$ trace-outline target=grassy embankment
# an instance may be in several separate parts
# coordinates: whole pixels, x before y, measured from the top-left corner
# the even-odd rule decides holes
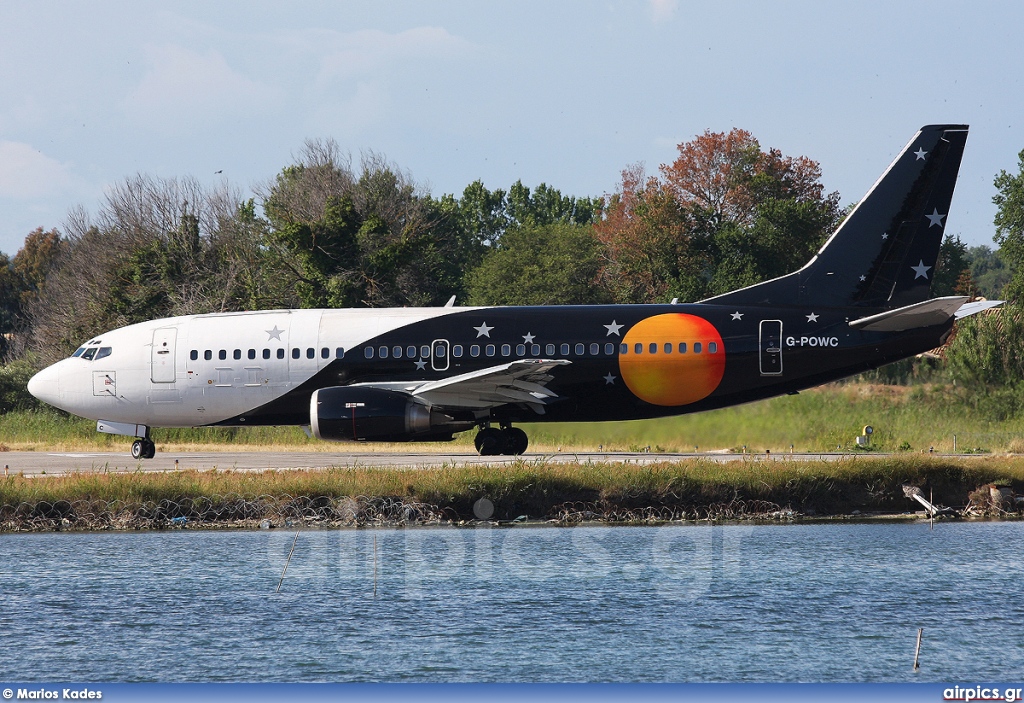
[[[833,451],[839,446],[850,450],[863,425],[874,426],[873,448],[882,451],[953,451],[953,436],[957,435],[957,451],[975,450],[1024,452],[1024,417],[996,423],[971,412],[944,387],[920,386],[905,387],[859,384],[834,384],[802,393],[716,411],[663,419],[608,423],[540,423],[523,425],[531,437],[531,451],[550,451],[637,450],[645,447],[672,452],[731,450],[786,452],[792,447],[797,452]],[[95,423],[44,412],[0,415],[0,447],[19,450],[104,450],[127,451],[127,438],[96,434]],[[154,430],[160,452],[223,449],[286,449],[331,452],[354,447],[310,440],[299,428],[243,428],[221,429]],[[452,443],[429,444],[357,445],[367,451],[450,451]],[[472,431],[456,438],[453,448],[471,450]]]
[[[88,473],[56,477],[0,479],[0,530],[117,527],[167,527],[176,516],[191,525],[252,526],[261,520],[325,525],[403,523],[473,520],[475,501],[485,497],[494,505],[493,519],[510,520],[525,515],[533,519],[635,521],[756,517],[794,513],[817,517],[862,512],[905,513],[919,508],[903,494],[902,484],[919,485],[941,505],[964,506],[972,490],[992,482],[1024,493],[1024,461],[1007,457],[956,460],[917,456],[857,457],[835,462],[750,459],[721,464],[699,459],[646,466],[616,463],[560,464],[522,460],[497,470],[489,467],[450,465],[430,470],[368,468],[255,473],[230,471],[114,474]]]

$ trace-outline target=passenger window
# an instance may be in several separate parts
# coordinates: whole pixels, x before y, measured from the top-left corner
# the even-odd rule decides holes
[[[511,355],[511,346],[508,344],[503,344],[501,348],[501,352],[502,356],[506,356],[506,357]]]
[[[110,355],[112,351],[112,347],[100,347],[96,355],[94,360],[98,360],[106,357]]]
[[[248,359],[252,360],[256,359],[256,350],[251,348],[247,351],[247,355]]]
[[[708,353],[714,354],[717,353],[717,343],[715,342],[710,342],[708,345]]]
[[[446,355],[446,347],[439,344],[434,349],[436,358],[444,358]]]
[[[575,355],[585,355],[585,345],[582,343],[577,343],[575,346]]]
[[[470,357],[479,357],[481,350],[479,345],[472,345],[470,348]]]
[[[562,356],[568,356],[570,352],[570,345],[567,343],[563,343],[560,348],[560,352]]]
[[[615,354],[615,345],[612,343],[605,343],[605,354],[609,356]]]
[[[634,353],[637,354],[642,354],[643,350],[643,344],[641,343],[635,343],[634,348]]]
[[[397,359],[402,358],[403,350],[401,346],[396,345],[392,349],[392,356]]]
[[[198,360],[198,351],[193,349],[190,353],[190,358],[193,362],[194,361]]]
[[[664,343],[663,347],[664,353],[670,354],[673,350],[673,344],[671,343]]]
[[[624,343],[621,343],[620,346],[619,353],[623,355],[628,354],[628,344]]]
[[[413,344],[406,347],[406,356],[411,359],[416,357],[416,348]]]
[[[649,344],[649,353],[654,354],[656,354],[658,350],[658,344],[655,342],[653,342]]]
[[[235,349],[233,352],[233,359],[238,360],[242,359],[241,358],[242,354],[240,349]]]
[[[380,346],[378,350],[378,354],[379,358],[384,359],[388,358],[389,352],[388,347],[384,346]]]
[[[218,355],[218,359],[221,360],[226,360],[227,356],[226,350],[219,350]]]
[[[678,347],[679,353],[684,354],[687,352],[687,345],[684,341],[683,343],[679,343]]]
[[[285,357],[285,349],[283,348],[278,348],[276,352],[276,355],[278,359],[284,359]]]
[[[516,348],[516,352],[517,356],[526,356],[526,348],[525,344],[518,344]]]
[[[590,355],[598,355],[600,352],[600,344],[595,342],[596,343],[591,343],[590,348]]]
[[[540,356],[540,349],[541,349],[539,344],[532,344],[531,347],[531,355],[534,356]]]
[[[307,348],[306,353],[306,358],[309,359],[314,359],[315,357],[315,349],[313,348]]]
[[[204,360],[208,361],[212,359],[212,351],[210,350],[205,350],[204,353]]]
[[[547,344],[545,347],[545,354],[548,356],[554,356],[556,348],[554,344]]]
[[[344,357],[344,348],[342,347],[337,347],[335,351],[335,355],[337,359],[343,359]]]
[[[299,359],[301,354],[300,349],[296,348],[291,349],[291,355],[292,359]]]
[[[693,345],[693,352],[696,354],[700,354],[702,350],[702,344],[699,342],[695,342]]]
[[[328,359],[330,356],[330,349],[324,346],[321,350],[321,358],[324,359]]]
[[[374,349],[371,347],[366,347],[364,350],[364,357],[368,359],[372,359],[374,356]]]
[[[420,357],[425,359],[430,358],[431,354],[431,350],[430,346],[426,345],[422,345],[420,348]]]
[[[461,358],[463,355],[463,347],[460,345],[454,345],[452,348],[452,356],[456,358]]]
[[[490,344],[486,346],[485,352],[486,356],[491,357],[495,356],[496,348],[494,344]]]
[[[271,358],[271,350],[270,350],[266,348],[262,350],[262,355],[263,359],[268,360]]]

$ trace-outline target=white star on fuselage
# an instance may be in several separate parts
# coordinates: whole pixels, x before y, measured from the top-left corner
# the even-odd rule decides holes
[[[808,322],[816,322],[819,316],[815,313],[812,312],[806,316]]]
[[[924,265],[923,260],[920,260],[919,265],[910,267],[915,271],[915,279],[922,277],[928,279],[928,270],[933,267]]]
[[[882,239],[883,241],[887,240],[889,236],[888,233],[883,233],[882,235]]]
[[[419,370],[425,370],[426,366],[426,362],[424,359],[420,359],[415,362],[416,369]]]
[[[929,227],[934,226],[939,226],[940,228],[943,226],[942,221],[946,216],[945,214],[940,214],[937,212],[937,208],[933,208],[933,213],[930,215],[926,215],[926,218],[930,220],[930,224]]]
[[[528,332],[527,334],[523,336],[524,342],[530,344],[532,344],[535,338],[535,336]]]
[[[624,326],[621,324],[617,324],[614,318],[611,324],[603,325],[607,330],[606,336],[616,335],[617,336],[621,336],[620,330]]]
[[[928,152],[924,151],[922,147],[919,147],[919,151],[915,152],[914,153],[916,157],[915,161],[916,160],[924,160]]]
[[[607,385],[613,385],[617,377],[610,372],[605,376],[603,377]]]
[[[495,328],[492,326],[488,326],[486,322],[483,322],[481,326],[476,327],[472,328],[477,331],[477,338],[483,336],[489,338],[489,332]]]
[[[741,320],[741,319],[744,314],[744,313],[737,311],[731,314],[732,321],[733,320]]]
[[[266,332],[269,336],[268,341],[272,339],[276,339],[281,342],[281,335],[285,330],[279,330],[275,324],[273,330],[266,330]]]

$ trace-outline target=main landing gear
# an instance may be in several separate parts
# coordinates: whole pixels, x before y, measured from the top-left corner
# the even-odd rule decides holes
[[[476,436],[475,441],[476,448],[480,454],[485,456],[506,455],[520,455],[526,452],[529,442],[528,437],[522,429],[509,426],[501,429],[490,427],[486,427],[480,430]]]
[[[151,459],[155,457],[156,450],[155,443],[148,438],[140,438],[135,440],[132,445],[131,452],[132,457],[137,460],[144,459]]]

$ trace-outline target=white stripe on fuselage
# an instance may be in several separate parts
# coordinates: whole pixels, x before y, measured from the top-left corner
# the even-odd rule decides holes
[[[97,337],[102,347],[111,347],[111,355],[97,361],[69,357],[50,368],[58,373],[60,398],[53,404],[69,412],[92,419],[170,427],[213,424],[248,412],[288,393],[333,361],[339,346],[349,353],[361,353],[366,341],[409,324],[477,308],[398,308],[392,309],[289,310],[212,314],[161,319],[124,327]],[[174,382],[153,382],[154,332],[171,328],[177,331],[174,346]],[[432,340],[410,340],[410,344],[430,344]],[[291,349],[301,349],[299,359],[292,358]],[[256,359],[248,359],[248,349],[256,349]],[[314,358],[307,358],[306,349],[315,349]],[[329,358],[321,357],[322,348],[329,348]],[[241,359],[233,359],[235,349],[241,350]],[[270,359],[263,359],[263,349],[270,350]],[[190,359],[191,351],[197,351],[197,360]],[[284,359],[278,358],[278,349],[284,350]],[[219,359],[222,349],[227,358]],[[204,359],[208,350],[212,359]]]

